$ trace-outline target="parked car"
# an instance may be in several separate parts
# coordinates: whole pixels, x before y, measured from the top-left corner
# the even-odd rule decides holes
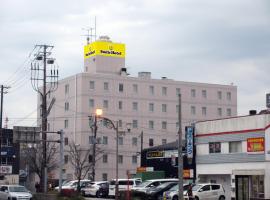
[[[137,185],[132,188],[133,191],[145,192],[150,188],[156,187],[163,183],[168,182],[178,182],[178,179],[151,179],[153,180],[148,180],[141,183],[142,184]]]
[[[198,184],[192,187],[193,198],[195,198],[195,200],[225,200],[225,191],[222,185],[220,184],[215,184],[207,183],[205,184]],[[187,195],[185,195],[185,199],[188,199]]]
[[[163,193],[163,200],[178,200],[179,190],[178,184]],[[191,185],[189,184],[184,184],[183,187],[183,194],[186,195],[188,187]]]
[[[165,182],[161,184],[156,187],[149,188],[146,192],[146,196],[147,200],[162,200],[163,198],[163,193],[173,187],[179,183],[176,182]]]
[[[32,195],[24,186],[18,185],[1,185],[0,188],[0,200],[17,200],[21,199],[26,200],[32,200]]]
[[[87,184],[84,188],[82,188],[81,192],[83,196],[95,196],[99,198],[102,197],[107,197],[109,193],[109,182],[107,181],[98,181],[94,182],[91,182]]]
[[[67,182],[66,183],[62,185],[62,189],[70,189],[77,190],[78,180],[75,180]],[[82,180],[80,180],[80,187],[83,188],[87,185],[85,184],[91,183],[91,181],[86,179]],[[56,189],[54,190],[59,190],[59,186],[58,186],[54,188]]]
[[[127,190],[129,186],[129,189],[131,189],[138,185],[142,182],[140,178],[135,178],[133,179],[118,179],[119,191]],[[114,178],[111,182],[110,180],[109,187],[109,196],[115,196],[115,180]]]

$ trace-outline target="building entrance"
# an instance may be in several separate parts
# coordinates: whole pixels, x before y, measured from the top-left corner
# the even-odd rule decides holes
[[[236,200],[245,200],[249,199],[249,177],[247,176],[236,176]]]

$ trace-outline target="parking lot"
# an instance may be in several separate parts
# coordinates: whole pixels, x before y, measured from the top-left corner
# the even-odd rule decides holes
[[[103,198],[89,197],[84,198],[87,200],[107,200],[109,199],[114,200],[111,198]]]

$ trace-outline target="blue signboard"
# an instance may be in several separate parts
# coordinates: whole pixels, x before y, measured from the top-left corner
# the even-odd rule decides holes
[[[186,140],[187,144],[186,148],[187,152],[187,157],[188,159],[192,159],[193,157],[193,145],[194,141],[193,140],[193,136],[194,128],[192,127],[187,127],[186,130]]]

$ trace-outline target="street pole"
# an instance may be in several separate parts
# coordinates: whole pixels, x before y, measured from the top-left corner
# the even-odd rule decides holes
[[[141,142],[141,146],[140,155],[141,159],[140,160],[141,164],[139,165],[142,165],[142,158],[143,144],[143,134],[144,134],[142,130],[141,132],[141,136],[140,134]]]
[[[118,164],[119,160],[118,161],[119,154],[118,156],[119,152],[118,146],[119,144],[119,134],[118,125],[118,121],[116,121],[116,128],[115,126],[116,134],[116,174],[115,189],[115,200],[118,200],[119,198],[119,190],[118,175],[118,168],[119,162]]]
[[[3,136],[2,131],[3,131],[2,126],[3,110],[3,97],[4,91],[3,93],[4,87],[5,86],[1,85],[1,109],[0,124],[0,171],[1,169],[0,173],[1,175],[2,169],[1,170],[2,162],[2,154],[1,156],[2,150],[2,143],[1,145],[2,141],[2,134]]]
[[[47,49],[47,45],[43,45],[43,67],[44,65],[43,72],[43,84],[42,103],[42,131],[43,149],[43,160],[44,158],[43,164],[44,168],[43,175],[43,187],[44,193],[47,193],[47,151],[46,143],[47,137],[46,131],[47,131],[47,98],[46,91],[47,93],[46,84],[47,84],[46,79],[47,76],[46,71],[46,63],[47,59],[46,58],[47,54],[46,49]]]
[[[92,162],[93,160],[92,173],[92,181],[95,181],[95,173],[96,157],[96,144],[97,128],[97,116],[95,113],[94,120],[94,134],[93,149],[93,157]]]
[[[61,195],[62,187],[63,173],[64,157],[64,137],[63,135],[64,133],[62,129],[60,132],[60,162],[59,177],[59,192]]]
[[[178,180],[178,190],[179,188],[178,193],[179,191],[178,198],[179,200],[183,200],[183,165],[182,148],[182,127],[181,123],[182,119],[181,108],[181,94],[178,95],[179,99],[179,102],[178,117],[179,128],[178,133]]]

